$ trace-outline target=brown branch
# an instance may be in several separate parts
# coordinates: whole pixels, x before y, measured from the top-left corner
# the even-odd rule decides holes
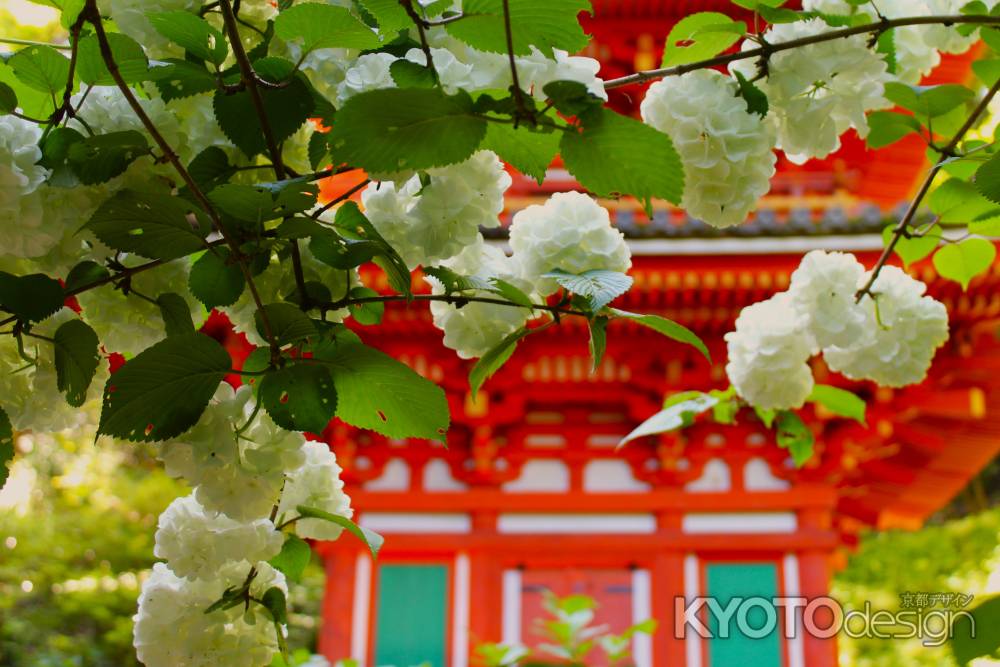
[[[520,120],[528,120],[534,125],[534,116],[528,109],[524,99],[524,94],[520,87],[515,55],[514,52],[512,30],[509,6],[509,0],[503,0],[504,23],[508,57],[512,78],[512,93],[514,97],[517,113],[515,116],[513,125],[516,130]]]
[[[164,157],[173,167],[210,218],[215,228],[229,247],[241,270],[260,314],[265,335],[271,346],[273,354],[277,355],[279,351],[278,345],[251,272],[237,242],[228,234],[215,207],[195,181],[181,161],[179,157],[155,125],[123,78],[113,55],[102,21],[96,0],[86,0],[86,5],[82,12],[94,27],[102,57],[108,70],[130,107],[159,147]]]
[[[576,315],[590,317],[589,313],[559,306],[553,306],[545,304],[534,304],[527,306],[503,299],[487,297],[465,296],[457,294],[433,295],[416,295],[410,296],[393,294],[365,297],[349,298],[334,302],[325,303],[320,306],[323,310],[336,310],[353,305],[359,305],[367,303],[414,302],[441,302],[453,304],[482,303],[538,310],[564,315]]]
[[[900,239],[908,234],[908,228],[915,216],[923,200],[929,192],[933,182],[943,166],[953,155],[966,134],[972,129],[987,110],[991,101],[1000,91],[1000,79],[987,92],[947,145],[939,150],[940,156],[925,177],[916,195],[909,205],[905,213],[893,230],[893,234],[872,270],[869,278],[863,287],[858,290],[854,296],[857,303],[866,295],[875,299],[871,291],[881,271],[887,263]]]
[[[862,34],[881,33],[893,28],[913,25],[964,24],[1000,25],[1000,16],[964,15],[935,15],[892,19],[821,33],[775,44],[770,44],[752,49],[721,55],[708,59],[666,68],[640,71],[630,75],[605,81],[605,89],[612,89],[667,77],[681,75],[692,71],[720,66],[742,60],[760,57],[766,57],[773,53]]]
[[[426,29],[430,27],[426,20],[418,14],[413,5],[413,0],[399,0],[399,4],[403,7],[409,17],[415,24],[417,28],[422,50],[425,56],[426,61],[426,65],[431,71],[436,83],[440,86],[440,80],[434,65],[432,53],[426,35]]]
[[[346,200],[354,194],[367,186],[371,181],[366,178],[366,179],[354,186],[350,189],[326,204],[311,215],[312,218],[318,220],[321,215],[336,205]]]

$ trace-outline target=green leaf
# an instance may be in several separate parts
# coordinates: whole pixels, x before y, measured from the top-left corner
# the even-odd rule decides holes
[[[642,437],[663,433],[683,428],[692,424],[696,416],[711,409],[718,403],[719,399],[708,394],[697,392],[683,392],[672,397],[665,402],[664,409],[652,416],[633,430],[618,443],[617,447],[620,448],[632,441]]]
[[[42,152],[42,157],[38,164],[52,170],[49,179],[50,184],[59,187],[73,187],[78,185],[80,181],[74,169],[70,164],[69,159],[70,150],[76,143],[84,141],[85,137],[75,129],[64,127],[58,127],[51,130],[48,134],[43,136],[40,145]]]
[[[59,327],[54,335],[54,351],[58,390],[65,393],[69,404],[75,407],[82,406],[86,399],[87,392],[96,372],[100,360],[98,336],[90,326],[77,318],[66,322]]]
[[[71,144],[66,153],[67,163],[81,183],[85,185],[94,185],[103,183],[124,173],[134,161],[150,153],[150,148],[145,136],[138,131],[128,130],[84,138]]]
[[[916,118],[910,115],[887,111],[875,111],[868,115],[869,126],[870,130],[866,140],[869,147],[873,149],[881,148],[892,144],[913,133],[921,134],[922,126]]]
[[[192,427],[198,420],[231,366],[230,356],[218,342],[204,334],[192,333],[167,338],[142,352],[129,361],[110,378],[105,389],[104,403],[98,433],[132,441],[153,442],[174,438]]]
[[[168,292],[158,295],[157,301],[164,324],[166,336],[183,336],[196,332],[188,303],[179,293]]]
[[[543,91],[554,108],[558,111],[568,116],[578,116],[590,110],[604,105],[604,100],[590,92],[586,85],[578,81],[557,80],[546,84]]]
[[[283,217],[283,212],[277,209],[271,193],[250,185],[230,184],[223,184],[211,191],[208,196],[214,205],[221,211],[238,219],[256,223]]]
[[[772,426],[777,416],[777,411],[773,409],[767,409],[754,406],[753,408],[756,415],[765,426],[770,429]]]
[[[596,317],[588,321],[590,336],[589,345],[589,349],[592,361],[592,373],[596,373],[599,368],[605,353],[607,336],[606,331],[609,320],[607,317]]]
[[[121,190],[101,205],[84,226],[95,234],[101,241],[117,250],[133,253],[152,259],[168,260],[188,255],[203,248],[210,226],[207,216],[186,199],[162,194],[142,193],[130,190]]]
[[[299,307],[289,303],[275,303],[264,305],[262,310],[271,326],[273,335],[280,346],[305,339],[318,333],[316,328],[312,321]],[[261,311],[257,311],[254,316],[257,330],[262,337],[267,339],[262,317]]]
[[[513,303],[525,307],[533,307],[534,305],[530,297],[522,290],[516,286],[504,280],[494,277],[489,280],[489,282],[497,293],[504,298]]]
[[[925,87],[908,85],[895,82],[888,82],[885,87],[885,94],[888,99],[898,105],[913,112],[924,119],[932,119],[943,115],[965,104],[974,98],[975,94],[969,89],[964,86],[956,84],[947,84]]]
[[[9,417],[4,409],[0,408],[0,490],[4,487],[9,475],[9,468],[14,456],[14,451],[13,428]]]
[[[953,178],[938,186],[928,198],[928,205],[932,212],[939,216],[939,224],[966,224],[996,210],[997,204],[991,201],[981,194],[976,186],[964,180]]]
[[[666,40],[661,67],[667,67],[709,59],[724,51],[737,42],[746,30],[746,25],[739,21],[734,21],[724,14],[717,12],[698,12],[687,16],[677,22],[671,30]]]
[[[318,509],[304,506],[298,506],[297,510],[302,517],[319,519],[331,522],[344,528],[367,545],[372,554],[373,558],[377,558],[384,541],[381,535],[369,529],[362,527],[345,517]]]
[[[598,312],[615,299],[629,290],[633,283],[633,279],[624,273],[602,270],[592,270],[576,275],[560,270],[556,270],[545,274],[541,277],[555,279],[562,287],[575,294],[586,297],[590,303],[593,312]]]
[[[287,603],[285,593],[279,587],[270,587],[263,595],[261,599],[261,603],[269,612],[275,624],[285,625],[288,621],[287,614]]]
[[[913,263],[921,260],[928,256],[937,248],[941,241],[942,233],[940,227],[934,226],[919,236],[901,237],[894,247],[895,254],[899,256],[907,268]],[[883,231],[883,241],[887,246],[895,231],[895,225],[887,225]]]
[[[866,425],[866,405],[864,400],[852,392],[830,385],[816,384],[807,400],[821,405],[830,412],[836,415],[856,420],[862,425]]]
[[[278,58],[267,58],[254,63],[254,68],[261,77],[273,83],[284,83],[283,87],[261,87],[260,92],[266,117],[276,142],[283,142],[296,133],[313,113],[315,102],[310,86],[298,75],[293,75],[294,64]],[[214,110],[218,124],[227,137],[250,158],[265,151],[267,147],[259,117],[255,111],[249,92],[244,90],[231,95],[220,89],[214,96]]]
[[[341,341],[323,343],[314,349],[314,356],[330,364],[338,397],[337,417],[352,426],[375,431],[390,438],[420,438],[444,442],[450,421],[448,402],[443,390],[435,384],[419,375],[408,366],[377,350],[357,342]]]
[[[338,112],[337,120],[329,134],[329,142],[335,161],[348,163],[374,173],[382,173],[413,169],[418,170],[462,162],[474,153],[486,135],[488,121],[472,112],[472,100],[466,93],[450,96],[437,89],[394,89],[371,90],[350,98]]]
[[[142,48],[135,40],[121,33],[107,33],[107,38],[115,62],[123,79],[128,83],[138,83],[149,79],[149,63],[146,55]],[[100,50],[99,40],[94,34],[81,39],[78,51],[77,76],[86,84],[97,86],[113,86],[117,85],[106,65]],[[61,87],[65,87],[64,79]]]
[[[668,136],[639,121],[603,108],[583,116],[583,131],[571,131],[564,134],[561,141],[562,156],[567,168],[583,186],[598,196],[613,196],[629,194],[643,200],[658,197],[679,205],[683,193],[684,173],[681,161]]]
[[[110,277],[110,273],[106,268],[95,262],[90,260],[86,260],[74,266],[70,271],[65,280],[65,292],[69,293],[81,288],[92,285],[100,281]]]
[[[381,323],[385,308],[385,303],[377,301],[357,304],[351,304],[349,308],[352,316],[359,324],[366,325],[376,325]],[[354,299],[375,297],[379,296],[378,292],[370,288],[364,287],[356,287],[351,289],[349,294],[350,298]]]
[[[735,70],[734,74],[738,82],[740,94],[746,103],[748,112],[759,114],[762,118],[766,116],[769,110],[769,102],[765,93],[752,82],[748,80],[741,72]]]
[[[489,123],[481,148],[497,153],[503,161],[511,165],[524,174],[533,178],[540,184],[544,181],[548,167],[556,157],[559,147],[559,135],[555,132],[548,133],[533,131],[523,126],[515,129],[512,124]]]
[[[994,203],[1000,204],[1000,153],[997,153],[979,167],[975,174],[974,183],[975,187],[981,194]]]
[[[589,0],[509,0],[509,8],[513,47],[515,55],[530,55],[532,45],[548,57],[553,57],[552,48],[558,48],[574,54],[588,46],[589,38],[580,26],[577,16],[581,12],[593,13]],[[462,4],[463,19],[446,25],[446,30],[453,36],[479,50],[495,53],[507,53],[503,0],[464,0]]]
[[[199,64],[177,59],[168,59],[150,70],[149,77],[154,83],[162,98],[166,102],[216,90],[218,84],[214,75]]]
[[[266,374],[259,383],[259,391],[263,407],[278,426],[288,430],[321,433],[336,413],[338,397],[329,369],[325,365],[301,362]]]
[[[503,338],[501,342],[482,356],[470,370],[469,377],[470,390],[474,400],[483,383],[495,374],[512,356],[520,340],[534,332],[534,330],[523,327]]]
[[[950,634],[951,649],[957,663],[963,667],[977,658],[995,656],[1000,646],[1000,637],[994,630],[1000,626],[1000,595],[995,595],[987,598],[968,611],[971,618],[962,614],[955,614]]]
[[[437,267],[423,267],[422,272],[438,281],[444,288],[446,294],[450,294],[456,292],[465,292],[479,290],[492,290],[491,284],[488,280],[473,276],[463,276],[448,268],[439,266]]]
[[[397,0],[358,0],[359,4],[374,17],[383,35],[389,35],[411,27],[413,23],[405,10]]]
[[[310,137],[308,148],[308,155],[311,168],[317,170],[325,163],[329,153],[328,139],[325,133],[319,132],[314,132]]]
[[[368,253],[372,248],[349,243],[351,241],[372,243],[377,250],[372,256],[376,264],[385,271],[390,284],[397,292],[411,296],[411,278],[410,271],[397,252],[378,232],[372,224],[364,215],[355,202],[348,201],[338,209],[334,222],[335,229],[349,242],[343,245],[349,262]],[[337,268],[349,268],[335,264],[331,261],[326,261]]]
[[[15,316],[23,322],[40,322],[52,315],[63,307],[65,299],[62,286],[58,281],[41,274],[18,276],[0,271],[0,308]]]
[[[937,271],[941,276],[957,282],[962,285],[963,290],[967,289],[972,279],[988,271],[996,257],[996,247],[991,241],[980,238],[970,238],[960,242],[944,245],[934,254],[933,263]]]
[[[8,114],[16,110],[18,105],[17,95],[13,88],[5,83],[0,82],[0,114]]]
[[[993,86],[1000,77],[1000,59],[988,59],[986,60],[978,60],[972,63],[972,69],[976,76],[987,86]]]
[[[791,411],[779,411],[776,417],[776,440],[779,447],[788,450],[796,466],[800,468],[812,457],[814,450],[814,436],[812,432],[797,414]]]
[[[54,106],[52,94],[46,94],[24,83],[15,73],[14,69],[0,58],[0,81],[11,87],[15,91],[21,111],[26,115],[40,119],[47,118],[54,111]]]
[[[693,346],[711,363],[711,356],[706,345],[695,333],[683,326],[671,320],[655,315],[645,315],[633,313],[616,309],[611,309],[614,316],[628,319],[638,324],[654,330],[663,335],[676,341]]]
[[[280,553],[268,562],[272,566],[283,573],[289,581],[296,583],[300,582],[305,569],[310,561],[312,552],[307,542],[293,534],[287,534]]]
[[[188,165],[188,172],[203,191],[209,192],[222,183],[226,181],[236,173],[235,168],[230,164],[228,156],[225,151],[216,146],[210,146],[197,154]]]
[[[404,88],[433,88],[436,84],[434,73],[430,68],[408,60],[396,60],[390,67],[390,74],[397,87]]]
[[[212,26],[204,19],[193,13],[185,11],[147,13],[147,18],[157,32],[184,49],[196,58],[220,65],[224,62],[228,54],[228,46],[222,32]]]
[[[232,254],[226,248],[216,248],[214,252],[206,252],[192,265],[189,275],[189,287],[193,295],[209,309],[232,305],[241,295],[246,285],[245,277],[238,263],[232,260]]]
[[[311,3],[295,5],[279,13],[275,21],[275,35],[286,41],[301,41],[304,53],[321,48],[344,48],[364,50],[377,49],[381,44],[375,32],[359,20],[347,8],[330,5]]]
[[[19,51],[10,58],[8,62],[17,78],[29,87],[40,92],[61,99],[66,87],[69,76],[69,60],[52,47],[44,46],[30,46]]]

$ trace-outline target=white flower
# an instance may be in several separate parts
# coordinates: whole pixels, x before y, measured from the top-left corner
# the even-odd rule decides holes
[[[302,63],[301,70],[306,73],[311,83],[321,95],[332,103],[338,99],[338,88],[344,80],[348,67],[356,57],[357,52],[344,49],[327,48],[314,50],[308,53]],[[292,59],[297,61],[300,56],[295,49],[296,56]]]
[[[67,402],[64,394],[58,389],[53,346],[49,343],[28,337],[24,338],[26,355],[36,360],[33,364],[19,356],[16,341],[7,335],[0,344],[0,405],[7,413],[15,430],[32,430],[40,432],[55,432],[78,426],[87,419],[89,410],[99,405],[109,373],[107,361],[99,358],[96,372],[87,391],[87,403],[82,407],[73,407]],[[64,307],[58,313],[35,326],[32,332],[51,338],[61,325],[78,317],[70,310]]]
[[[865,334],[849,346],[825,348],[823,354],[829,367],[853,379],[868,379],[884,386],[899,387],[920,382],[926,375],[936,351],[948,338],[948,314],[943,304],[924,294],[926,286],[895,266],[885,266],[870,291],[877,296],[875,302],[866,296],[861,302],[866,314]],[[857,286],[861,286],[869,278],[870,273],[861,277]]]
[[[743,222],[762,196],[768,192],[776,160],[773,150],[775,139],[773,130],[758,114],[750,113],[733,80],[713,70],[703,70],[659,81],[650,87],[641,106],[643,121],[670,136],[684,163],[685,184],[682,204],[689,214],[717,227],[726,227]]]
[[[423,185],[419,176],[414,176],[404,183],[384,182],[370,184],[361,195],[367,216],[379,232],[399,253],[408,266],[427,265],[452,257],[477,240],[480,227],[497,227],[504,205],[503,196],[512,181],[498,157],[490,151],[480,151],[462,163],[426,170],[429,184]]]
[[[21,257],[33,257],[44,254],[51,239],[43,226],[44,209],[40,197],[30,196],[41,186],[49,175],[49,170],[35,164],[43,157],[37,142],[41,139],[41,130],[37,124],[8,115],[0,117],[0,226],[4,243],[0,253]]]
[[[447,93],[453,94],[460,89],[472,90],[474,86],[472,80],[473,66],[458,59],[455,54],[444,48],[430,48],[431,55],[435,70],[443,87]],[[426,66],[426,57],[421,48],[414,48],[407,52],[405,59],[422,66]]]
[[[548,96],[544,93],[544,86],[553,81],[574,81],[584,84],[590,93],[606,101],[607,95],[604,86],[604,82],[596,75],[600,69],[600,62],[592,58],[581,56],[570,56],[565,50],[553,49],[554,59],[547,59],[532,45],[532,55],[517,58],[519,81],[536,99],[543,100]],[[522,69],[525,75],[522,80]]]
[[[353,515],[349,497],[343,491],[344,484],[340,477],[342,471],[334,454],[325,443],[308,441],[301,447],[306,460],[300,467],[289,474],[282,494],[278,516],[291,517],[299,506],[314,508],[350,519]],[[338,525],[321,519],[300,519],[295,524],[295,531],[300,537],[322,540],[336,540],[344,530]]]
[[[86,291],[77,296],[84,320],[94,328],[102,344],[108,352],[118,352],[128,356],[137,354],[166,337],[164,323],[159,306],[143,298],[139,294],[154,300],[162,294],[172,292],[184,295],[188,293],[187,284],[188,262],[182,258],[133,275],[130,281],[131,288],[138,294],[127,295],[110,285]],[[202,306],[188,294],[185,298],[196,328],[204,320],[207,314]],[[143,263],[138,260],[132,264]]]
[[[811,392],[814,384],[812,373],[808,363],[815,347],[791,301],[789,293],[781,293],[769,299],[744,308],[737,319],[735,331],[726,334],[729,361],[726,367],[727,375],[740,397],[752,405],[762,409],[789,409],[801,407]]]
[[[777,127],[777,146],[783,150],[791,161],[800,164],[811,158],[823,158],[839,148],[841,134],[853,127],[863,139],[868,133],[866,112],[891,106],[884,94],[885,83],[891,79],[884,60],[868,48],[865,36],[852,36],[776,53],[769,58],[768,77],[757,84],[767,94],[770,106],[769,116]],[[765,39],[772,45],[830,31],[831,27],[820,19],[773,25],[765,34]],[[756,67],[754,60],[735,61],[730,67],[750,79],[754,78]],[[746,39],[743,49],[755,48],[757,44]]]
[[[223,132],[216,120],[213,105],[213,96],[204,94],[200,94],[171,100],[168,104],[168,108],[174,115],[184,138],[183,145],[188,147],[182,157],[189,160],[205,149],[213,146],[226,149],[232,159],[236,154],[235,148]]]
[[[228,587],[240,587],[247,574],[247,568],[226,567],[210,581],[193,581],[179,577],[163,563],[156,563],[149,578],[143,583],[134,622],[133,641],[139,660],[147,667],[219,667],[223,665],[267,665],[278,651],[276,631],[272,619],[262,605],[252,603],[245,613],[243,605],[206,614],[205,610],[219,599]],[[250,586],[250,594],[258,599],[272,586],[287,592],[284,576],[265,562],[256,563],[257,574]]]
[[[300,433],[281,429],[265,414],[259,413],[250,427],[238,439],[234,431],[247,421],[251,407],[248,403],[252,393],[251,386],[245,385],[235,390],[224,382],[195,426],[180,437],[162,444],[159,455],[169,475],[183,478],[195,488],[195,498],[208,510],[221,512],[238,521],[246,521],[266,516],[279,497],[284,474],[300,465],[303,457],[301,446],[304,439]]]
[[[151,57],[182,56],[184,50],[173,44],[155,29],[147,16],[151,9],[148,0],[100,0],[99,4],[103,14],[111,18],[122,33],[130,37],[140,44]],[[159,12],[176,11],[184,11],[195,12],[202,4],[200,0],[158,0],[154,9]]]
[[[348,68],[337,88],[337,107],[341,106],[349,98],[360,93],[378,89],[391,88],[396,85],[391,75],[390,67],[398,59],[390,53],[379,52],[360,56],[355,63]]]
[[[481,356],[501,342],[503,338],[523,325],[531,313],[525,308],[495,304],[471,302],[460,307],[442,302],[431,302],[430,308],[435,326],[444,331],[444,346],[456,351],[460,358],[473,358]],[[498,247],[486,245],[480,236],[476,242],[461,253],[443,264],[460,275],[482,279],[499,278],[515,284],[520,282],[515,276],[516,266]],[[434,278],[427,278],[434,286],[434,294],[443,294],[443,288]],[[479,291],[468,294],[498,298],[495,293]],[[515,285],[530,291],[528,284]]]
[[[794,306],[807,325],[811,334],[820,347],[847,346],[861,338],[869,324],[865,308],[856,303],[855,296],[859,281],[866,270],[853,255],[837,252],[828,253],[817,250],[807,254],[792,275],[789,292]]]
[[[534,286],[539,295],[546,296],[558,290],[558,283],[550,278],[540,278],[544,274],[557,269],[576,274],[599,269],[626,273],[631,267],[630,252],[623,234],[612,227],[608,211],[587,195],[577,192],[554,193],[544,205],[532,205],[516,213],[510,227],[510,243],[520,277]]]
[[[244,523],[235,521],[225,515],[208,511],[191,495],[174,500],[159,518],[155,539],[154,556],[165,560],[176,575],[193,579],[213,579],[224,566],[233,563],[249,566],[258,561],[266,561],[277,555],[281,550],[283,538],[269,519],[261,518]]]

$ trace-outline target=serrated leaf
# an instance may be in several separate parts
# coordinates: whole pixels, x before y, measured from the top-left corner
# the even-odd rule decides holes
[[[348,518],[322,510],[305,506],[297,506],[297,510],[302,517],[320,519],[341,526],[368,546],[373,558],[377,558],[380,550],[384,542],[384,538],[376,532],[358,525]]]
[[[34,274],[19,276],[0,271],[0,308],[26,322],[39,322],[49,317],[63,307],[65,298],[62,287],[58,281],[42,274]]]
[[[51,94],[44,93],[26,84],[16,76],[13,68],[0,59],[0,81],[11,87],[15,91],[21,111],[28,116],[41,119],[48,118],[54,109],[53,98]]]
[[[642,437],[659,434],[679,429],[690,425],[696,416],[711,409],[719,402],[718,398],[699,392],[683,392],[669,399],[664,405],[664,409],[652,416],[633,430],[618,443],[617,447],[620,448],[632,441]]]
[[[580,115],[596,107],[604,106],[604,100],[592,93],[584,83],[578,81],[558,80],[546,84],[543,88],[544,94],[549,98],[549,102],[558,111],[568,116],[575,116]]]
[[[380,301],[374,301],[365,303],[351,304],[349,307],[352,317],[360,324],[365,325],[376,325],[380,323],[384,314],[385,308],[385,304]],[[376,291],[366,287],[356,287],[351,289],[349,295],[351,299],[378,297],[380,295]]]
[[[433,70],[426,66],[406,59],[394,61],[390,67],[390,74],[397,87],[404,88],[431,88],[435,86],[436,82]]]
[[[231,357],[218,342],[204,334],[194,333],[188,335],[169,337],[142,352],[119,369],[109,380],[105,390],[99,433],[132,441],[153,442],[165,440],[182,434],[196,423],[230,368]]]
[[[328,342],[314,349],[314,356],[330,364],[338,396],[337,417],[352,426],[372,430],[391,438],[420,438],[444,442],[450,421],[448,402],[443,390],[435,384],[419,375],[408,366],[377,350],[357,342]]]
[[[231,260],[231,253],[226,248],[216,248],[214,252],[206,252],[191,267],[188,283],[192,294],[208,309],[233,305],[241,295],[246,285],[245,277],[238,263]]]
[[[814,450],[814,435],[809,428],[795,412],[785,410],[777,413],[776,424],[776,440],[779,447],[788,450],[797,468],[801,468],[812,457]]]
[[[852,392],[830,385],[816,384],[807,400],[822,405],[825,409],[834,414],[856,420],[862,425],[866,425],[866,405],[864,400]]]
[[[254,63],[254,68],[261,77],[274,83],[284,83],[282,87],[262,87],[260,91],[266,118],[276,141],[280,143],[291,137],[311,116],[315,107],[315,102],[311,89],[300,76],[293,74],[294,64],[278,58],[265,58]],[[249,92],[244,90],[230,95],[220,89],[215,94],[213,105],[217,122],[227,137],[250,158],[265,151],[267,147],[259,117],[255,111]]]
[[[67,84],[69,75],[69,60],[52,47],[44,46],[30,46],[15,53],[8,62],[17,78],[30,88],[60,100]]]
[[[314,132],[310,137],[308,148],[308,155],[311,168],[315,170],[320,168],[325,162],[329,154],[328,139],[325,133],[319,132]]]
[[[378,232],[372,224],[364,215],[355,202],[348,201],[339,208],[333,224],[340,235],[350,241],[362,241],[374,244],[378,251],[373,257],[376,264],[385,271],[390,284],[397,292],[411,296],[411,278],[410,271],[397,252]],[[355,257],[367,253],[370,249],[347,243],[348,256]]]
[[[558,154],[560,137],[558,132],[537,132],[523,126],[516,128],[511,124],[489,123],[481,148],[495,153],[504,161],[522,173],[533,178],[540,184],[544,181],[548,168]]]
[[[866,139],[868,146],[873,149],[881,148],[892,144],[902,139],[910,134],[922,132],[922,126],[916,118],[910,115],[887,111],[876,111],[868,114],[869,128],[869,133]]]
[[[424,273],[438,281],[444,288],[446,294],[450,294],[454,292],[462,292],[480,290],[491,290],[492,287],[489,281],[475,276],[463,276],[448,268],[440,267],[425,267],[422,269]]]
[[[284,345],[304,339],[317,334],[317,330],[311,319],[297,306],[289,303],[275,303],[264,305],[262,310],[271,326],[274,337],[279,345]],[[253,315],[258,333],[266,340],[267,337],[260,310]]]
[[[371,90],[350,98],[338,112],[336,121],[329,135],[329,144],[335,161],[347,163],[374,173],[383,173],[404,170],[418,170],[458,163],[468,158],[476,151],[486,134],[488,121],[472,113],[472,99],[466,93],[450,96],[437,89],[394,89]]]
[[[86,260],[79,263],[72,268],[66,278],[64,289],[66,293],[71,293],[78,289],[97,283],[110,277],[110,273],[105,267],[91,260]]]
[[[638,324],[651,329],[669,338],[694,347],[711,363],[711,356],[706,345],[695,333],[683,326],[671,320],[655,315],[644,315],[615,309],[611,312],[617,317],[628,319]]]
[[[598,196],[615,196],[628,194],[640,199],[661,198],[676,204],[680,204],[684,185],[684,173],[681,161],[668,136],[639,121],[604,108],[588,113],[583,119],[583,130],[566,132],[561,139],[561,152],[566,167],[583,186]]]
[[[338,397],[329,369],[323,365],[303,362],[293,364],[281,369],[267,373],[259,382],[259,392],[264,409],[277,425],[288,430],[321,433],[336,413]]]
[[[494,277],[488,281],[492,286],[494,291],[507,300],[517,305],[530,308],[534,306],[530,297],[522,290],[518,287],[502,279]]]
[[[0,490],[4,487],[9,475],[9,469],[14,457],[14,451],[13,428],[10,419],[5,410],[0,407]]]
[[[159,295],[156,300],[160,310],[160,314],[164,324],[165,332],[168,337],[175,336],[183,336],[196,332],[188,303],[182,295],[172,292],[168,292]]]
[[[215,90],[218,86],[215,76],[202,65],[183,60],[169,59],[150,70],[149,77],[154,83],[164,101],[168,102]]]
[[[592,13],[591,3],[587,0],[509,0],[509,8],[513,47],[515,55],[530,55],[532,45],[548,57],[553,57],[552,48],[559,48],[574,54],[588,46],[589,38],[580,25],[578,18],[580,12]],[[462,4],[463,19],[445,25],[448,33],[476,49],[494,53],[507,53],[503,0],[465,0]]]
[[[907,268],[913,263],[921,260],[930,255],[937,247],[941,243],[942,233],[939,227],[935,226],[918,236],[900,237],[894,248],[895,254],[899,256]],[[895,225],[889,225],[883,229],[883,242],[887,245],[894,234]]]
[[[149,61],[141,46],[133,39],[122,33],[107,33],[106,37],[111,48],[112,55],[122,77],[128,83],[137,83],[147,80],[149,76]],[[117,85],[106,65],[100,49],[99,41],[95,34],[80,39],[78,51],[77,74],[80,80],[87,84],[97,86],[113,86]],[[84,113],[87,107],[84,103]],[[63,80],[62,87],[66,86]]]
[[[898,105],[913,112],[924,119],[940,117],[973,99],[974,93],[964,86],[956,84],[947,84],[923,87],[919,86],[912,86],[895,82],[888,82],[885,87],[885,94],[888,99]]]
[[[130,190],[121,190],[101,205],[84,226],[96,235],[104,243],[117,250],[133,253],[152,259],[168,260],[188,255],[203,248],[211,225],[206,214],[183,198],[160,194],[142,193]]]
[[[0,114],[8,114],[16,110],[18,105],[17,95],[15,91],[12,87],[5,83],[0,82]]]
[[[343,48],[365,50],[377,49],[380,45],[379,38],[373,30],[360,21],[347,8],[331,5],[311,3],[295,5],[279,13],[275,21],[275,34],[286,41],[301,41],[304,53],[321,48]]]
[[[397,0],[358,0],[360,5],[372,15],[378,24],[380,30],[385,36],[412,27],[413,23],[404,9]]]
[[[180,46],[197,58],[220,65],[224,62],[228,54],[228,45],[221,31],[210,25],[206,20],[191,12],[179,10],[175,11],[148,13],[147,18],[154,29],[164,37]]]
[[[668,67],[708,59],[726,50],[740,39],[747,26],[741,22],[735,21],[724,14],[717,12],[698,12],[684,17],[674,25],[667,38],[664,49],[661,67]]]
[[[283,573],[289,581],[296,583],[300,582],[303,574],[311,558],[312,551],[307,542],[293,534],[288,534],[278,555],[270,560],[269,564]]]
[[[228,156],[222,149],[216,146],[211,146],[198,153],[191,161],[188,166],[189,173],[201,189],[207,192],[212,190],[220,184],[229,180],[236,172],[235,168],[230,164]]]
[[[86,399],[86,395],[98,367],[100,360],[98,336],[90,326],[78,319],[66,321],[57,329],[53,337],[54,351],[58,390],[66,394],[67,402],[74,407],[82,406]]]
[[[994,155],[986,162],[979,167],[975,174],[974,183],[975,187],[981,194],[994,203],[1000,204],[1000,153]]]
[[[150,148],[145,136],[138,131],[129,130],[86,137],[69,145],[66,155],[67,163],[80,182],[85,185],[94,185],[103,183],[124,173],[135,160],[150,154]]]
[[[740,94],[746,104],[749,113],[756,113],[762,117],[766,116],[769,110],[769,102],[765,93],[752,82],[747,79],[740,71],[733,71],[738,83]]]
[[[590,337],[589,344],[589,349],[592,362],[592,373],[596,373],[599,368],[604,356],[606,350],[607,338],[606,330],[609,320],[607,317],[596,317],[588,321]]]
[[[629,290],[633,283],[633,279],[624,273],[602,270],[593,270],[577,275],[560,270],[556,270],[545,274],[541,277],[555,279],[562,287],[575,294],[586,297],[590,303],[592,311],[596,313],[616,298]]]
[[[944,245],[934,254],[933,263],[937,271],[941,276],[957,282],[962,285],[963,290],[967,289],[972,279],[987,272],[992,265],[997,253],[995,245],[989,240],[978,238],[970,238],[957,243]]]
[[[494,375],[513,355],[520,340],[531,334],[534,330],[523,327],[503,338],[500,343],[479,358],[469,373],[469,387],[474,400],[477,396],[479,390],[485,381]]]

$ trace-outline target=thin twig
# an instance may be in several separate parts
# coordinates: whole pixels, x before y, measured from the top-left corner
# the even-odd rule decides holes
[[[517,112],[515,116],[513,124],[516,130],[520,120],[528,120],[534,124],[534,116],[527,108],[524,98],[524,94],[520,87],[516,61],[514,53],[512,30],[509,6],[509,0],[503,0],[504,23],[508,57],[512,78],[512,93],[514,97]]]
[[[467,296],[459,294],[431,295],[416,295],[410,296],[395,294],[391,295],[384,295],[343,299],[339,301],[324,304],[320,307],[325,310],[337,310],[349,306],[370,303],[408,302],[441,302],[453,304],[482,303],[537,310],[566,315],[590,316],[590,313],[560,306],[553,306],[533,303],[529,306],[516,303],[503,299],[487,297]]]
[[[335,198],[313,213],[311,215],[312,218],[318,220],[321,215],[338,204],[348,199],[354,194],[367,186],[371,181],[367,178],[339,196]]]
[[[431,71],[435,82],[440,86],[440,80],[438,74],[434,65],[433,58],[429,43],[426,36],[427,21],[419,15],[413,5],[413,0],[399,0],[399,4],[403,7],[409,17],[415,24],[417,28],[422,50],[425,56],[426,61],[426,65]]]

